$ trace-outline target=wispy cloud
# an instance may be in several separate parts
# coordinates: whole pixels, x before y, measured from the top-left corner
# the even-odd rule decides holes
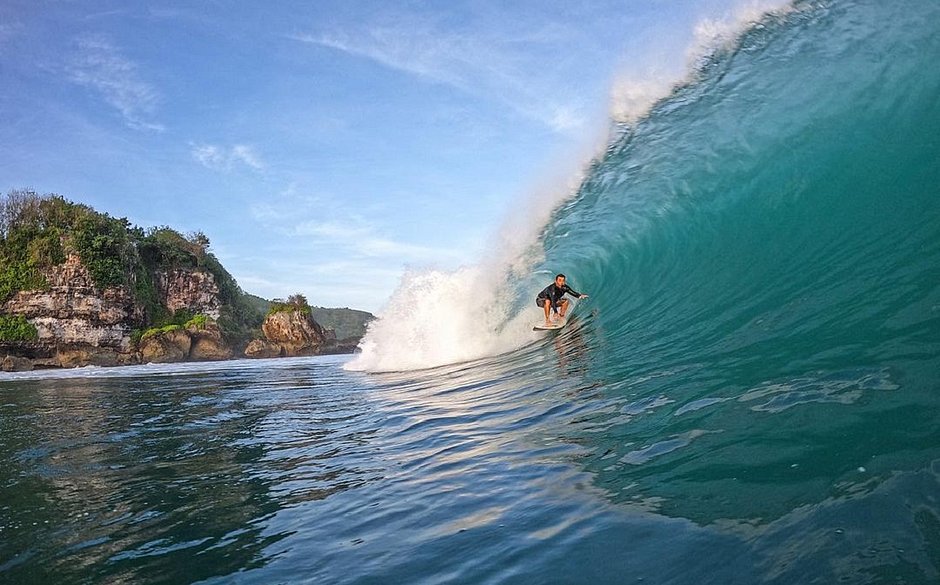
[[[128,126],[140,130],[164,131],[164,126],[153,120],[154,112],[159,101],[159,94],[153,86],[142,79],[138,71],[138,65],[122,55],[120,50],[103,36],[87,36],[79,39],[75,56],[67,66],[68,77],[71,81],[89,88],[99,94],[105,101],[119,112]]]
[[[245,166],[256,171],[265,169],[265,164],[254,148],[248,145],[238,144],[228,147],[210,144],[191,144],[191,154],[194,160],[209,169],[219,171],[230,171],[240,166]]]
[[[284,237],[320,249],[327,247],[340,250],[347,257],[365,261],[379,261],[383,265],[389,263],[395,265],[449,263],[458,262],[465,258],[465,251],[416,244],[391,237],[378,221],[369,218],[335,201],[328,201],[323,198],[303,193],[293,184],[269,202],[260,202],[251,206],[250,213],[255,220]]]
[[[292,229],[294,236],[310,238],[311,243],[320,245],[327,244],[344,248],[352,257],[361,258],[390,260],[402,264],[424,264],[444,261],[451,262],[462,259],[465,254],[461,251],[427,246],[396,240],[385,235],[377,225],[356,215],[349,215],[340,219],[310,220],[296,224]]]
[[[452,29],[412,14],[407,17],[364,25],[358,30],[319,32],[289,35],[294,40],[371,60],[388,68],[432,82],[445,85],[475,96],[502,103],[518,114],[539,122],[557,132],[572,132],[582,128],[586,122],[581,104],[568,93],[566,81],[553,66],[546,66],[544,55],[532,48],[561,42],[567,34],[562,27],[550,26],[532,31],[497,31]]]

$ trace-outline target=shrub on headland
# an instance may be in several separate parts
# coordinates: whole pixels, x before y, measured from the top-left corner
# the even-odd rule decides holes
[[[132,336],[132,340],[136,343],[147,339],[156,335],[182,330],[205,330],[213,320],[206,315],[202,314],[193,315],[189,312],[185,310],[178,310],[168,320],[142,331],[136,331]]]
[[[211,320],[208,316],[201,314],[197,314],[183,324],[183,328],[187,329],[204,330],[211,321]]]
[[[143,341],[147,339],[156,335],[182,330],[183,328],[182,326],[175,324],[171,324],[162,327],[158,327],[150,328],[144,331],[140,337],[140,341]]]
[[[274,299],[271,303],[267,313],[269,315],[281,312],[299,312],[305,315],[311,315],[312,310],[305,296],[299,292],[289,296],[286,301],[279,299]]]

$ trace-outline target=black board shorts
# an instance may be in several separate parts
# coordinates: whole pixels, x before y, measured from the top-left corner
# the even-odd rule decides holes
[[[544,304],[549,301],[549,299],[540,297],[536,297],[536,303],[538,307],[544,307]],[[560,299],[557,303],[558,306],[564,302],[567,302],[567,299]]]

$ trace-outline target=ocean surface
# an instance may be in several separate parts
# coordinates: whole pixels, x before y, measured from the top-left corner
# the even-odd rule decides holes
[[[940,566],[940,2],[806,1],[766,17],[702,59],[694,73],[637,120],[617,126],[607,148],[592,161],[578,190],[557,206],[516,253],[453,273],[412,272],[354,356],[0,374],[0,583],[675,584],[939,583]],[[540,314],[532,298],[559,271],[590,298],[576,303],[567,327],[557,334],[531,331]],[[481,269],[491,280],[495,300],[464,317],[457,307]]]

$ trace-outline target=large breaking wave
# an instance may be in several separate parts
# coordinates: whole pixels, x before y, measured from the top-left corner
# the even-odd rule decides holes
[[[421,368],[500,354],[543,339],[530,328],[539,315],[531,299],[555,271],[567,272],[575,287],[590,292],[593,298],[575,309],[574,318],[604,341],[603,362],[635,368],[650,362],[694,363],[736,356],[737,363],[761,364],[753,376],[765,380],[767,370],[797,374],[820,367],[875,366],[908,352],[938,351],[936,345],[922,345],[940,329],[940,73],[940,4],[929,2],[799,2],[755,18],[734,20],[735,28],[710,27],[710,50],[694,52],[693,72],[678,83],[659,84],[668,94],[652,99],[631,94],[605,150],[590,163],[572,191],[559,190],[552,215],[525,214],[526,221],[507,224],[487,260],[454,273],[410,272],[367,334],[352,368],[377,371]],[[487,299],[476,298],[482,281],[492,293]]]

